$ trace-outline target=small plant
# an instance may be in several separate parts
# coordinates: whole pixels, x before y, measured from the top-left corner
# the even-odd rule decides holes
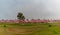
[[[52,25],[49,25],[50,28]]]
[[[43,23],[45,22],[40,22]]]
[[[3,26],[6,27],[6,25]]]

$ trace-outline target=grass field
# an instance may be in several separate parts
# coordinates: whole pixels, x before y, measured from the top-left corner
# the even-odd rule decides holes
[[[4,23],[0,22],[0,35],[60,35],[60,22],[52,23],[18,23],[20,24],[16,23]]]

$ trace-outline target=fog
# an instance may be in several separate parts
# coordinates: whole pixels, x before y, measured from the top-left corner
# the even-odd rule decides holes
[[[17,16],[18,12],[22,12],[26,18],[27,19],[60,19],[60,0],[0,0],[0,19],[17,19]]]

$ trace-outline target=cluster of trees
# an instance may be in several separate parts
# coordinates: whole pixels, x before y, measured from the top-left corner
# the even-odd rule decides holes
[[[19,12],[17,16],[18,19],[21,20],[25,20],[25,15],[24,17],[23,13]]]

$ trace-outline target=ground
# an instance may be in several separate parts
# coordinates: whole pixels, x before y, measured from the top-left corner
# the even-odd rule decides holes
[[[50,23],[9,23],[3,22],[5,23],[1,22],[0,23],[0,35],[60,35],[60,22]]]

